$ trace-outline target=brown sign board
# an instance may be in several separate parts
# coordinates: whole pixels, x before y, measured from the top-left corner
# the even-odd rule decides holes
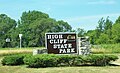
[[[48,54],[72,54],[77,53],[77,49],[76,38],[76,33],[71,33],[73,32],[69,33],[46,33],[45,37],[46,41],[46,47],[48,50]]]

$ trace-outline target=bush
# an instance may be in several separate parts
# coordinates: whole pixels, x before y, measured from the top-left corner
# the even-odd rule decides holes
[[[58,61],[57,61],[59,65],[70,65],[69,60],[73,59],[72,58],[71,56],[65,55],[61,55],[63,56],[59,55],[58,57]]]
[[[23,59],[25,55],[9,55],[11,56],[7,56],[3,58],[2,63],[4,65],[19,65],[24,64],[24,63]]]
[[[114,60],[118,59],[118,57],[114,55],[90,55],[88,56],[86,61],[92,65],[99,66],[103,66],[110,65],[108,64],[112,61],[116,61]]]
[[[58,59],[56,55],[47,55],[43,54],[43,55],[29,56],[25,57],[24,60],[25,64],[26,64],[30,67],[36,67],[34,68],[43,67],[54,67],[58,65],[58,61],[57,61],[59,58]]]
[[[110,61],[116,61],[114,60],[118,59],[118,57],[113,55],[96,55],[82,56],[68,55],[37,55],[35,56],[29,56],[24,59],[25,64],[26,64],[30,67],[36,67],[34,68],[43,67],[48,67],[63,66],[71,66],[84,65],[88,64],[91,65],[100,66],[104,66],[109,65]]]
[[[24,64],[28,65],[28,67],[36,68],[43,67],[50,67],[65,66],[76,66],[81,65],[79,66],[84,65],[90,65],[99,66],[103,66],[110,65],[108,64],[112,61],[116,61],[114,60],[118,59],[118,57],[114,55],[89,55],[85,56],[79,55],[81,56],[73,55],[63,55],[47,54],[42,54],[38,55],[34,55],[36,56],[28,55],[13,55],[4,57],[3,61],[2,59],[2,64],[5,65],[19,65]]]
[[[28,65],[30,67],[36,67],[34,68],[43,67],[50,67],[63,66],[71,66],[76,64],[75,60],[77,57],[78,56],[64,55],[59,55],[49,54],[47,55],[45,54],[43,55],[29,56],[25,57],[24,59],[24,63]]]

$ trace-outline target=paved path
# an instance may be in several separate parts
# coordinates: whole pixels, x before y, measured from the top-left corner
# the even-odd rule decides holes
[[[120,67],[120,54],[117,55],[119,59],[113,62],[112,63],[112,64],[119,65]]]

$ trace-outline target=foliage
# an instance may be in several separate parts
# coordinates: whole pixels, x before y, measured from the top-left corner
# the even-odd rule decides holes
[[[28,56],[24,58],[24,60],[25,64],[26,64],[30,67],[36,68],[41,67],[48,67],[63,66],[73,66],[84,65],[88,64],[91,65],[100,66],[104,66],[109,65],[110,61],[116,61],[114,60],[118,59],[118,57],[114,55],[94,55],[82,56],[68,55],[37,55],[35,56]]]
[[[105,34],[101,33],[99,37],[100,38],[96,40],[96,43],[102,44],[106,44],[109,43],[109,38],[107,34]]]
[[[5,65],[19,65],[24,64],[28,65],[28,67],[36,68],[43,67],[49,67],[64,66],[72,66],[85,65],[90,64],[88,65],[103,66],[110,65],[108,64],[112,61],[116,61],[114,60],[118,59],[118,57],[114,55],[92,55],[84,56],[68,55],[62,55],[48,54],[44,54],[32,56],[31,54],[20,54],[16,55],[13,55],[7,56],[2,59],[2,64]]]
[[[83,37],[85,34],[86,33],[84,29],[78,28],[77,28],[76,32],[78,35],[78,37]]]
[[[63,21],[64,20],[57,21],[54,19],[49,17],[49,15],[45,13],[38,11],[32,10],[34,11],[23,12],[21,18],[22,19],[19,19],[17,23],[18,23],[16,26],[16,21],[8,17],[6,16],[8,15],[2,14],[0,16],[0,47],[17,47],[19,46],[19,42],[20,40],[18,35],[21,34],[23,34],[22,39],[22,47],[38,47],[45,46],[45,33],[50,32],[68,32],[72,30],[72,28],[68,23]],[[11,41],[8,43],[5,42],[6,37],[7,38],[10,38]]]
[[[108,65],[110,61],[114,61],[119,58],[118,57],[114,55],[91,55],[88,58],[90,59],[90,63],[96,66],[105,66]],[[90,58],[89,58],[90,57]]]
[[[36,56],[28,56],[25,58],[24,59],[25,64],[29,65],[29,67],[36,67],[34,68],[43,67],[53,67],[57,66],[57,62],[58,58],[54,55],[38,55]]]
[[[20,19],[18,19],[18,22],[13,19],[12,19],[5,14],[0,14],[0,47],[4,48],[7,47],[17,47],[19,46],[19,42],[20,40],[18,35],[21,34],[23,34],[22,39],[22,47],[38,47],[45,46],[45,33],[52,32],[75,32],[77,33],[79,37],[88,36],[90,37],[90,40],[91,44],[111,44],[120,43],[120,25],[120,15],[116,20],[114,24],[109,18],[109,15],[105,20],[103,17],[98,21],[98,25],[95,30],[89,30],[86,32],[85,30],[78,27],[77,29],[73,30],[72,31],[72,27],[66,22],[62,20],[55,21],[57,20],[54,19],[49,17],[49,15],[45,13],[38,11],[32,10],[34,11],[23,12]],[[8,38],[10,39],[10,42],[6,42],[7,37]]]
[[[116,25],[118,23],[120,23],[120,15],[117,20],[115,21]]]
[[[30,54],[31,53],[32,54],[33,49],[32,49],[26,48],[28,49],[24,48],[20,49],[16,48],[18,49],[14,48],[8,48],[10,49],[6,48],[2,48],[2,50],[0,50],[0,56],[6,56],[10,55],[23,54]],[[4,50],[3,51],[3,49],[4,49]]]
[[[117,23],[113,25],[112,31],[113,35],[112,33],[113,41],[115,43],[119,43],[120,41],[120,37],[119,39],[120,35],[120,23]]]
[[[93,45],[91,51],[92,49],[92,53],[98,53],[96,54],[101,53],[110,53],[108,54],[120,53],[120,44],[119,43],[117,44],[103,44],[97,45]]]
[[[45,18],[49,18],[49,15],[38,11],[29,11],[27,12],[23,12],[21,18],[21,22],[20,20],[21,23],[19,24],[24,24],[22,25],[27,24],[28,24],[28,25],[32,23],[37,20],[40,20],[44,18],[47,19]]]
[[[38,11],[31,11],[27,12],[23,12],[20,22],[21,22],[18,27],[18,30],[21,32],[18,32],[23,34],[23,39],[22,37],[23,41],[22,42],[24,47],[34,47],[45,46],[45,33],[50,32],[64,32],[71,31],[72,28],[71,27],[68,23],[61,20],[62,21],[57,21],[54,19],[49,17],[48,14],[43,13]]]
[[[12,56],[7,56],[3,58],[2,63],[4,65],[19,65],[24,64],[23,60],[24,56],[22,55],[10,55]]]
[[[12,19],[5,14],[0,14],[0,47],[8,47],[8,45],[11,46],[11,44],[5,42],[6,38],[8,38],[10,39],[11,42],[12,40],[10,36],[10,31],[14,29],[15,29],[16,25],[17,25],[15,20]]]
[[[58,28],[58,32],[71,32],[72,31],[72,27],[66,22],[65,22],[62,20],[58,21],[57,22],[58,26],[57,30]]]
[[[118,32],[117,35],[115,31],[118,31],[119,33],[119,29],[115,29],[120,26],[115,27],[116,23],[112,24],[114,23],[110,20],[109,21],[109,17],[105,18],[107,19],[102,18],[98,21],[98,25],[95,30],[90,30],[85,34],[88,36],[90,36],[90,42],[93,44],[107,44],[118,43],[120,42],[117,42],[119,39],[117,38],[119,34]],[[116,37],[116,39],[114,38]],[[114,40],[118,40],[116,41]]]

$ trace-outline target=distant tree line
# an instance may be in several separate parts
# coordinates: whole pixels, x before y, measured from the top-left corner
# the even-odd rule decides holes
[[[19,35],[19,34],[23,34],[22,39],[22,46],[25,47],[34,47],[45,46],[45,33],[50,32],[70,32],[72,31],[72,27],[66,22],[62,21],[64,20],[57,21],[54,19],[49,17],[49,15],[45,13],[38,11],[29,11],[27,12],[23,12],[21,17],[20,20],[16,21],[13,19],[12,19],[5,14],[0,14],[0,47],[18,47],[19,45],[19,40],[20,42]],[[8,38],[10,39],[10,43],[6,42],[7,37]]]
[[[117,20],[116,20],[114,24],[109,18],[108,16],[106,19],[102,18],[98,21],[98,25],[95,30],[90,30],[86,32],[88,33],[83,34],[89,36],[90,38],[91,43],[94,44],[111,44],[120,43],[120,15]]]
[[[98,21],[98,27],[94,30],[90,30],[86,32],[84,29],[79,28],[75,30],[73,30],[71,26],[66,22],[62,20],[57,21],[54,19],[49,17],[49,15],[45,13],[39,11],[35,11],[35,10],[33,11],[23,12],[21,18],[17,21],[16,21],[13,19],[12,19],[5,14],[0,14],[0,47],[19,47],[19,43],[20,39],[19,38],[19,34],[23,34],[22,39],[22,46],[25,47],[38,47],[45,46],[45,33],[50,32],[75,32],[79,34],[77,35],[81,37],[84,36],[89,36],[92,44],[102,44],[115,43],[119,43],[120,41],[120,17],[117,19],[115,23],[114,23],[108,19],[110,18],[108,16],[106,19],[102,18]],[[10,42],[6,42],[7,37],[8,38],[10,39]]]

